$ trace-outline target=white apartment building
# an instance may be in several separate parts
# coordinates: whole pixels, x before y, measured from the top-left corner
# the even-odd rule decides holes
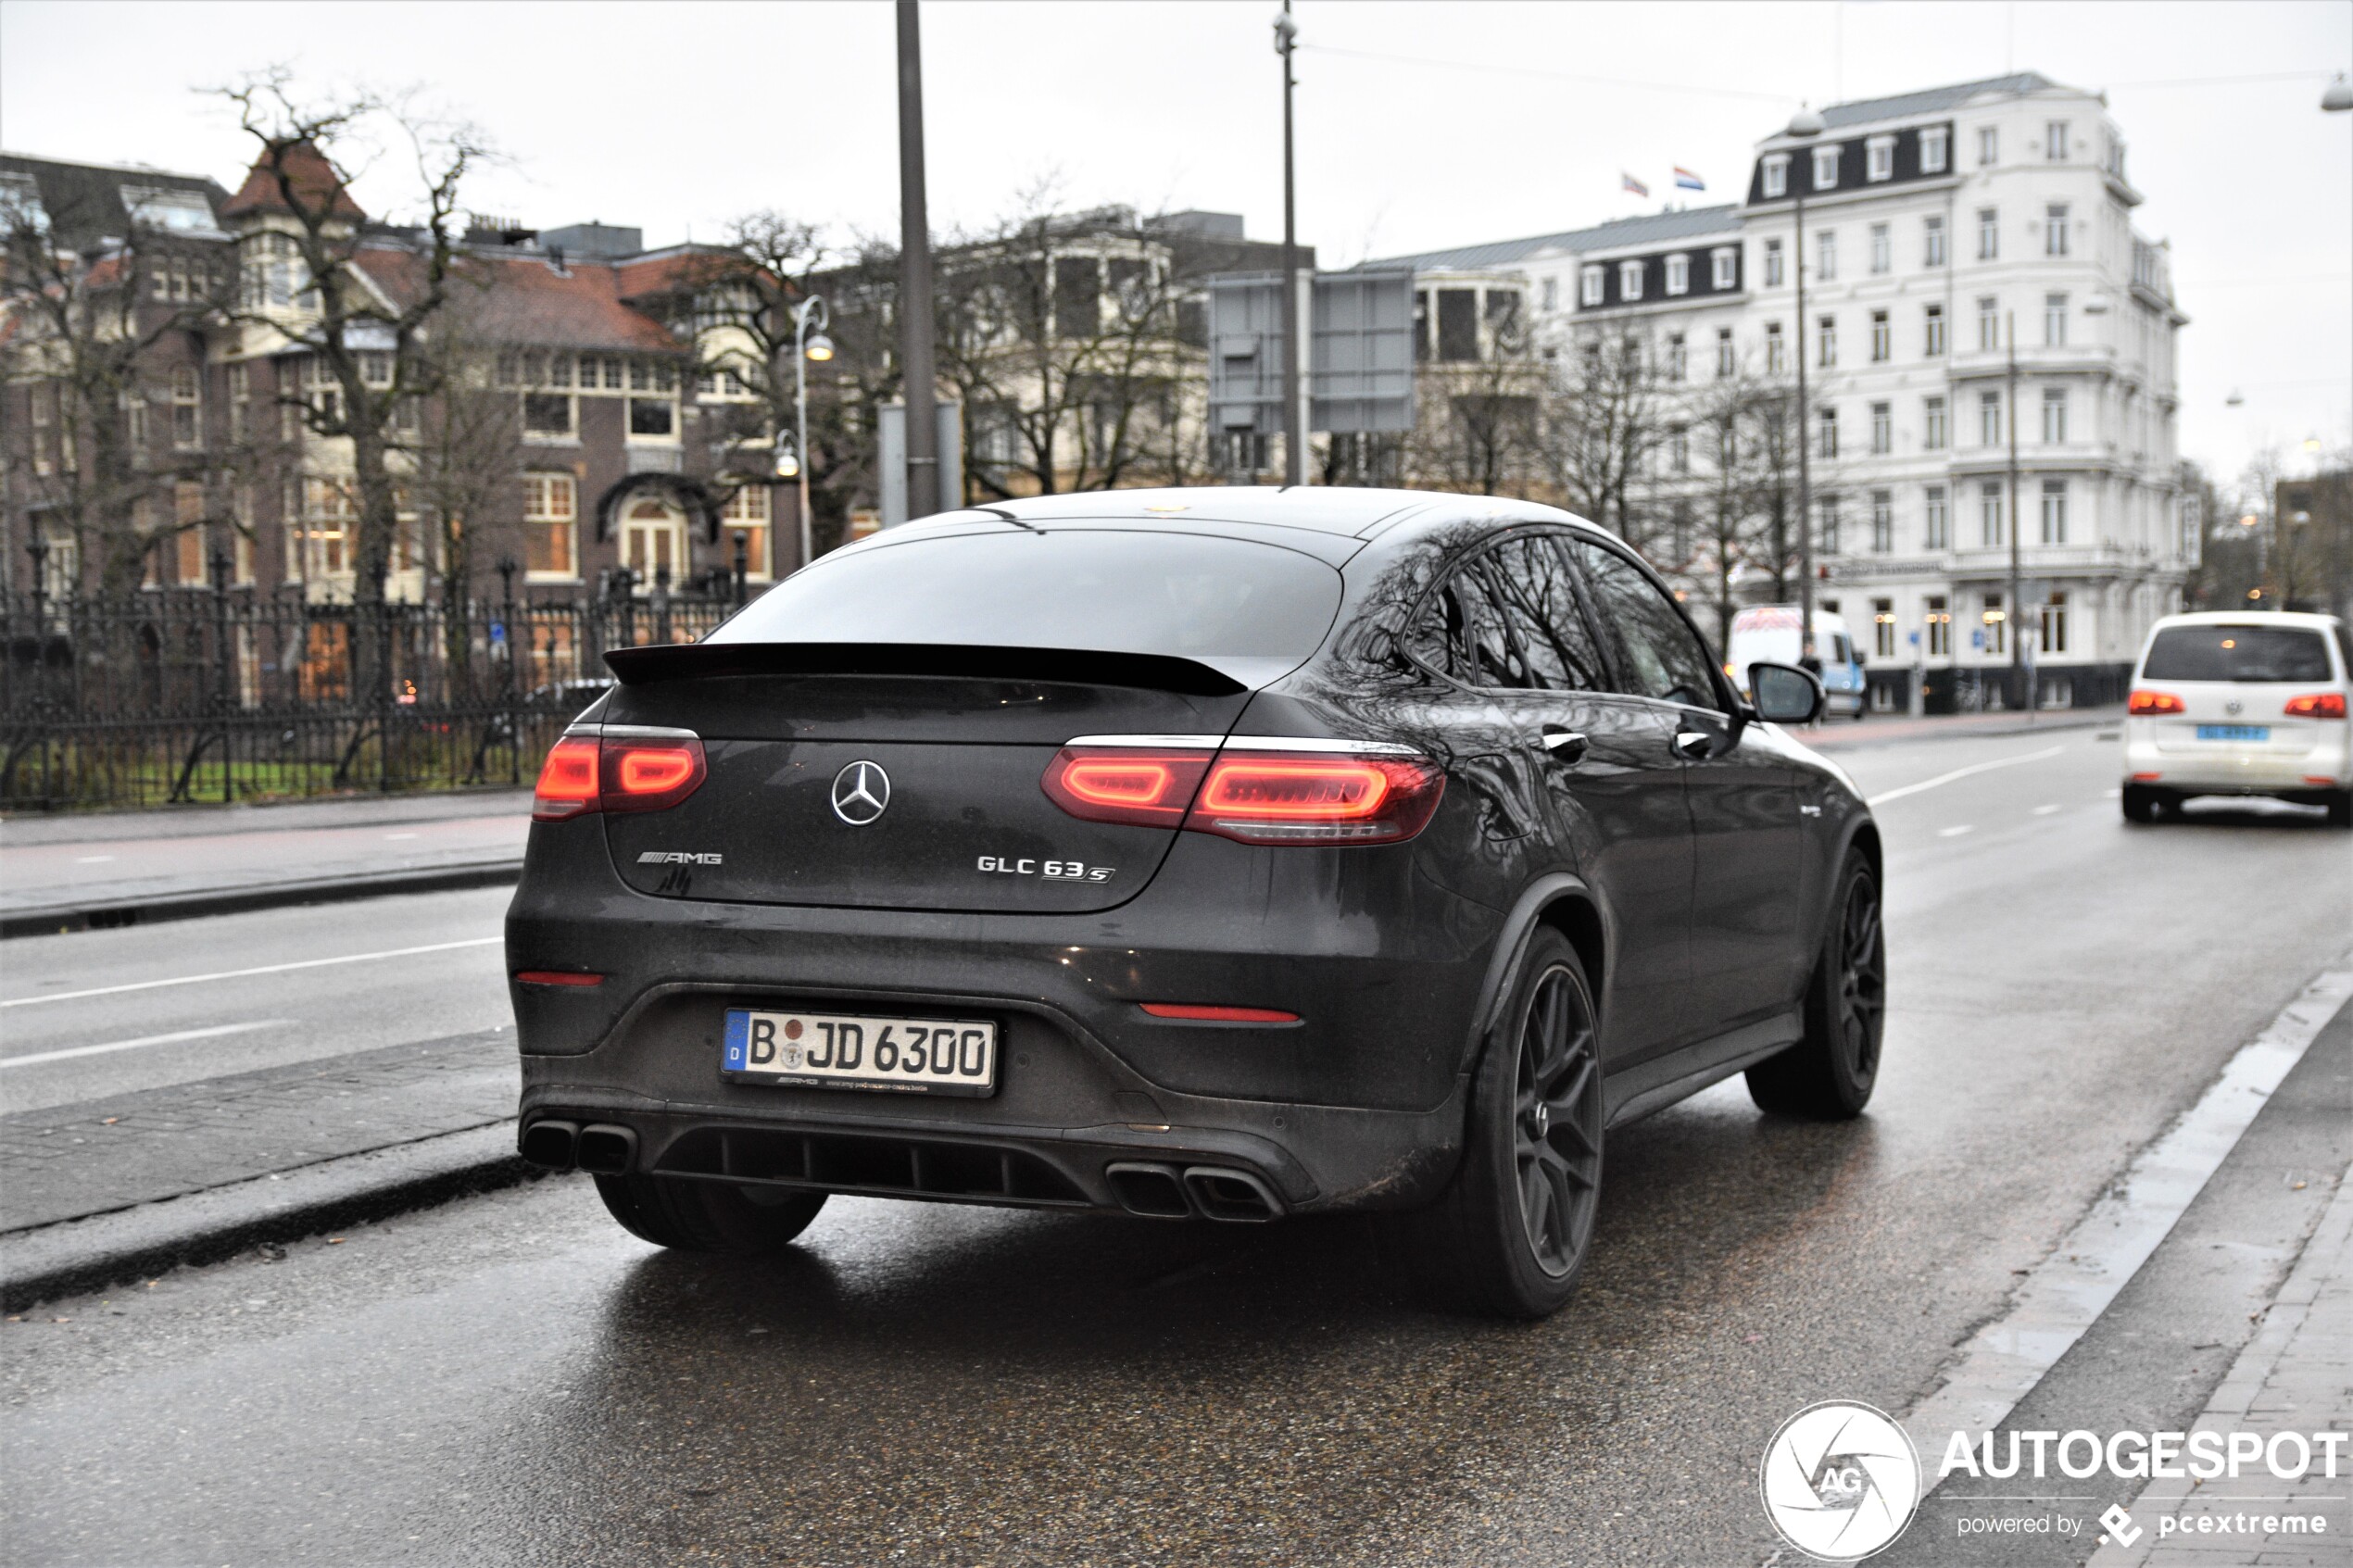
[[[2025,626],[2046,704],[2116,701],[2148,624],[2176,608],[2196,549],[2195,519],[2185,518],[2175,447],[2176,334],[2187,320],[2172,303],[2166,248],[2134,232],[2122,137],[2099,94],[2025,74],[1826,107],[1821,136],[1760,141],[1744,201],[1441,255],[1453,269],[1487,264],[1525,275],[1538,316],[1578,329],[1635,320],[1667,377],[1701,388],[1719,373],[1793,377],[1793,355],[1806,355],[1818,601],[1843,614],[1871,658],[1877,703],[1901,709],[1919,677],[1932,709],[1997,701],[2014,630]],[[1693,484],[1670,441],[1651,482],[1660,506]],[[2022,607],[2008,603],[2011,530],[2020,529]],[[1797,319],[1796,268],[1806,267],[1806,320]]]

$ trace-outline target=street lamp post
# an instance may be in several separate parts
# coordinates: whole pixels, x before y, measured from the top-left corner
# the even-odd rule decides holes
[[[1800,546],[1800,663],[1809,669],[1818,669],[1814,633],[1815,571],[1809,445],[1813,437],[1806,368],[1806,259],[1803,227],[1805,178],[1810,180],[1811,172],[1792,157],[1791,180],[1794,201],[1793,266],[1796,291],[1794,344],[1797,364],[1798,528]],[[1819,114],[1804,106],[1787,127],[1787,134],[1806,145],[1826,128]]]
[[[2023,640],[2029,630],[2022,599],[2022,545],[2023,519],[2020,508],[2018,364],[2015,337],[2014,311],[2005,310],[2005,335],[2007,345],[2006,369],[2007,478],[2009,546],[2007,615],[2010,672],[2008,696],[2012,702],[2024,702],[2031,716],[2035,707],[2035,696],[2026,686]]]
[[[1296,244],[1293,124],[1293,59],[1298,28],[1290,14],[1290,0],[1283,0],[1282,11],[1274,23],[1277,50],[1282,60],[1283,101],[1284,222],[1281,325],[1284,337],[1283,379],[1286,485],[1304,484],[1307,416],[1302,395],[1303,377],[1298,253]]]
[[[796,443],[791,455],[789,471],[781,454],[778,464],[780,476],[797,479],[799,565],[806,566],[813,557],[806,393],[806,367],[809,362],[827,363],[834,356],[834,346],[823,330],[829,324],[829,315],[824,296],[812,295],[794,307],[794,344]]]

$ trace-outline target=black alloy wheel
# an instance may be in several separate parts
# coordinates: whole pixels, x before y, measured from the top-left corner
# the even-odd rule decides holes
[[[1568,1300],[1591,1248],[1602,1176],[1604,1108],[1595,1013],[1581,960],[1561,934],[1545,927],[1532,935],[1503,1021],[1491,1037],[1473,1086],[1464,1158],[1445,1193],[1429,1210],[1396,1217],[1426,1287],[1444,1305],[1518,1319],[1544,1318]]]
[[[1855,1117],[1867,1106],[1875,1084],[1883,1035],[1885,1007],[1884,940],[1877,883],[1862,856],[1850,852],[1842,869],[1819,958],[1806,993],[1804,1010],[1805,1035],[1796,1045],[1746,1071],[1753,1101],[1768,1111],[1826,1121]]]

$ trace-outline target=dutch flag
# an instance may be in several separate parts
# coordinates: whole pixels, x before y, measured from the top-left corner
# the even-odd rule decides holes
[[[1675,183],[1678,188],[1700,191],[1705,190],[1705,182],[1697,173],[1680,166],[1675,166],[1673,171],[1675,179]]]
[[[1631,175],[1621,171],[1622,189],[1642,197],[1647,197],[1649,194],[1648,187]]]

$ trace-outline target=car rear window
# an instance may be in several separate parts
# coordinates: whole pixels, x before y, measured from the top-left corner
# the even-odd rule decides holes
[[[2160,680],[2256,683],[2325,682],[2333,679],[2324,641],[2320,632],[2304,628],[2222,624],[2176,626],[2158,631],[2152,643],[2142,671],[2144,678]]]
[[[1320,645],[1338,609],[1343,581],[1336,570],[1300,552],[1243,540],[1107,530],[1010,531],[913,540],[824,558],[769,591],[706,640],[715,643],[937,644],[1090,650],[1213,659],[1221,658],[1303,659]]]

